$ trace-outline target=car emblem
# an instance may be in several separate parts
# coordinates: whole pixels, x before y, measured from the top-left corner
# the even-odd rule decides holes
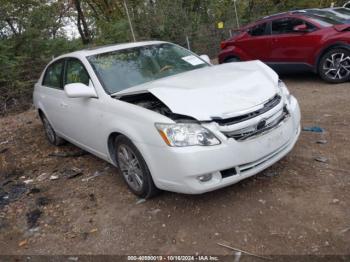
[[[266,120],[261,120],[257,125],[256,129],[259,130],[263,129],[266,125]]]

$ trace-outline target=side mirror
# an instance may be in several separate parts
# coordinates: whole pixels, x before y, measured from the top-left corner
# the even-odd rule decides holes
[[[200,58],[206,62],[210,64],[211,64],[211,62],[209,56],[204,54],[205,55],[200,55]]]
[[[64,86],[64,89],[67,96],[71,98],[96,98],[97,96],[97,95],[93,87],[90,87],[82,83],[72,83]]]
[[[294,32],[309,32],[309,30],[307,26],[308,25],[302,24],[295,26],[293,29]]]

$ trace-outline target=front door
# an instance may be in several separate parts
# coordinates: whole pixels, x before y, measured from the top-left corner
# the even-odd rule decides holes
[[[287,17],[288,18],[283,18],[272,21],[272,42],[270,59],[272,63],[273,62],[308,63],[310,55],[314,53],[314,49],[318,46],[320,36],[314,32],[318,29],[315,26],[299,18]],[[295,31],[295,27],[300,25],[306,25],[307,30],[306,28],[305,32],[301,32]]]
[[[83,147],[97,154],[102,156],[101,153],[105,148],[107,141],[103,141],[103,137],[99,133],[100,128],[103,124],[103,114],[98,111],[100,100],[97,98],[71,98],[66,95],[65,98],[65,124],[63,128],[63,133],[73,141]],[[92,88],[94,88],[93,84],[87,71],[81,61],[76,58],[67,58],[66,63],[64,77],[64,85],[74,83],[82,83]]]

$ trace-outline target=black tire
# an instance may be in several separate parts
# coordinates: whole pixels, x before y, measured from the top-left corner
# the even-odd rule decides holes
[[[320,60],[318,67],[318,72],[320,77],[324,80],[330,83],[341,83],[346,82],[350,80],[350,50],[342,48],[334,48],[324,54]]]
[[[141,198],[147,199],[152,197],[156,195],[161,191],[157,188],[154,183],[151,174],[144,159],[139,151],[136,147],[127,137],[121,135],[116,138],[115,143],[115,152],[116,160],[118,167],[119,171],[128,187],[134,194]],[[125,162],[125,150],[128,151],[129,156],[133,163],[133,169],[129,167],[130,169],[127,168]],[[139,182],[142,180],[142,183]]]
[[[224,63],[238,62],[242,61],[237,57],[231,57],[225,60],[224,59]]]
[[[45,115],[41,114],[40,113],[40,117],[44,126],[45,134],[48,140],[52,145],[59,146],[65,144],[66,142],[63,138],[59,137],[56,133],[48,120]]]

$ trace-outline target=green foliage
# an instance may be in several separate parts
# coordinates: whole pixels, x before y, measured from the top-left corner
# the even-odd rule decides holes
[[[96,45],[106,44],[110,44],[114,43],[132,41],[131,36],[129,39],[129,27],[128,23],[126,19],[122,19],[111,22],[101,21],[97,22],[98,31],[94,42],[95,42]]]
[[[46,64],[54,57],[64,53],[83,48],[83,43],[90,45],[99,45],[132,41],[132,37],[123,0],[0,0],[0,116],[13,108],[27,108],[31,103],[32,88]],[[186,36],[189,40],[191,49],[199,53],[206,53],[213,57],[217,54],[220,41],[228,37],[231,29],[237,28],[234,5],[234,0],[125,0],[133,26],[137,41],[155,39],[171,41],[187,47]],[[245,24],[267,15],[288,10],[312,7],[329,7],[334,0],[236,0],[240,25]],[[72,39],[65,29],[67,25],[75,27],[80,38]],[[225,29],[217,29],[217,24],[220,20],[225,23]]]

